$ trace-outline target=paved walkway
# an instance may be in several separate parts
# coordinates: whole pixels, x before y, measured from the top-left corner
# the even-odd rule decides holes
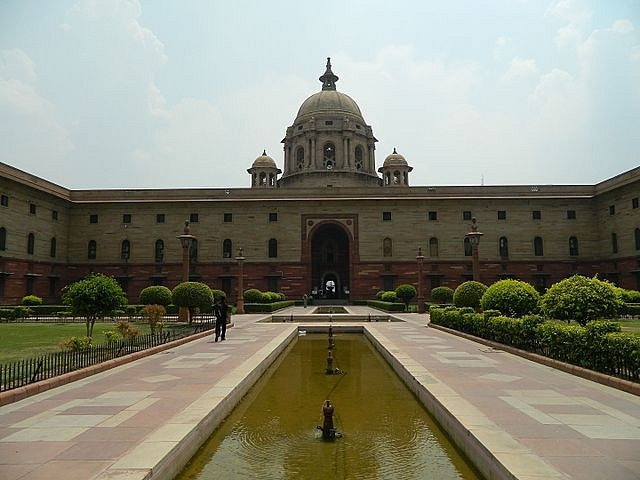
[[[298,323],[258,323],[261,315],[236,315],[226,341],[214,343],[210,335],[63,386],[0,407],[0,480],[66,479],[133,480],[172,478],[273,360],[297,334]],[[426,315],[400,314],[404,322],[349,322],[334,314],[333,325],[361,326],[377,347],[455,439],[461,441],[470,457],[481,460],[488,477],[530,480],[557,479],[640,479],[640,398],[426,326]],[[366,307],[348,307],[353,314],[368,315]],[[286,313],[296,315],[310,310],[294,308]]]

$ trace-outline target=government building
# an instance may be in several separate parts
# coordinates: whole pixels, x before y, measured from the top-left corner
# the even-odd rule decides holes
[[[477,248],[480,280],[487,285],[504,278],[516,278],[530,283],[542,292],[552,284],[572,274],[597,275],[627,289],[640,289],[640,166],[594,185],[411,186],[411,163],[394,149],[379,165],[375,156],[376,138],[355,100],[336,89],[337,79],[328,60],[320,91],[305,99],[284,137],[281,167],[265,152],[248,165],[248,188],[103,190],[70,190],[0,162],[0,304],[14,304],[30,293],[43,298],[46,303],[59,303],[62,287],[95,271],[116,278],[134,304],[141,290],[150,285],[176,286],[183,279],[183,257],[189,257],[189,278],[222,290],[235,302],[240,287],[282,292],[289,300],[308,295],[346,300],[371,299],[379,290],[391,290],[403,283],[418,285],[420,275],[426,299],[434,286],[454,287],[473,278],[471,233],[473,217],[482,235]],[[185,220],[194,238],[186,256],[178,237],[184,234]]]

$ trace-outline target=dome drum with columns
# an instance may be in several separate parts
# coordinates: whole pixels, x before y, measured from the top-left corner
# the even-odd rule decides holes
[[[249,172],[252,176],[252,187],[324,187],[393,186],[408,185],[408,173],[412,170],[401,155],[405,165],[397,172],[388,173],[391,180],[394,173],[398,173],[400,181],[384,180],[387,170],[383,167],[377,170],[384,174],[382,179],[376,174],[375,153],[375,145],[377,141],[370,126],[366,124],[360,109],[354,100],[347,95],[336,90],[337,76],[332,72],[330,58],[328,58],[325,73],[318,78],[322,83],[322,90],[312,95],[303,102],[292,125],[287,128],[286,135],[282,142],[284,146],[284,171],[279,180],[274,180],[281,172],[270,157],[266,156],[266,151],[262,156],[257,158]]]

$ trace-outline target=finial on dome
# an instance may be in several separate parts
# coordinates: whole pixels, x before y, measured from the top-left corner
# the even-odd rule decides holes
[[[266,149],[263,149],[263,153],[262,156],[266,156]]]
[[[323,83],[322,90],[336,90],[335,82],[340,78],[334,74],[331,69],[330,57],[327,57],[326,72],[318,79]]]
[[[395,147],[394,146],[393,153],[394,154],[398,155],[397,154],[397,152]]]

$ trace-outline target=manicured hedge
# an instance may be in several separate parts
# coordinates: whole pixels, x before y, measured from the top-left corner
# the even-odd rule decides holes
[[[513,318],[497,315],[493,312],[477,313],[470,312],[468,308],[447,307],[443,308],[432,306],[430,310],[430,318],[432,323],[463,332],[486,339],[535,353],[564,362],[608,374],[640,382],[640,336],[620,332],[619,324],[607,321],[591,321],[585,327],[553,321],[546,321],[536,315],[530,315],[519,318]]]
[[[385,311],[394,312],[405,312],[405,304],[396,302],[387,302],[379,300],[369,300],[366,302],[367,306]]]
[[[270,303],[244,303],[244,309],[245,313],[266,313],[276,311],[283,308],[295,305],[297,303],[293,300],[286,301],[282,301]]]

